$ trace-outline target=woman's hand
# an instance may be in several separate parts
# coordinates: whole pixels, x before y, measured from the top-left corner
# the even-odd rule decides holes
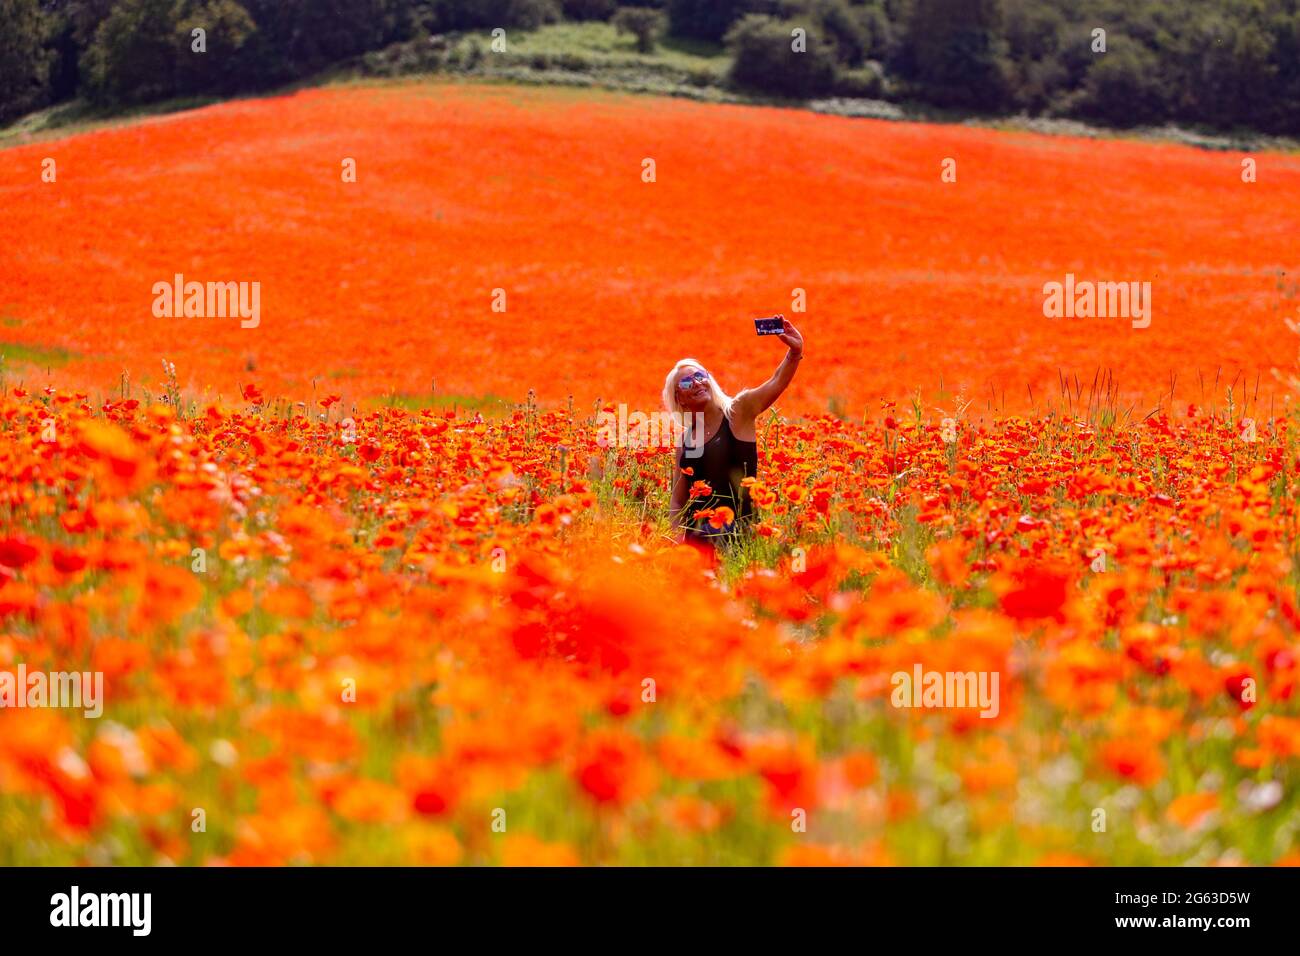
[[[775,317],[782,318],[783,324],[783,332],[777,337],[796,355],[801,357],[803,350],[803,339],[801,334],[791,322],[785,319],[783,315],[779,315]]]
[[[737,397],[732,419],[733,433],[747,441],[752,424],[758,415],[771,406],[790,384],[803,356],[803,337],[796,327],[781,315],[777,315],[783,322],[783,332],[777,337],[788,347],[789,351],[771,378],[759,386],[742,391]]]

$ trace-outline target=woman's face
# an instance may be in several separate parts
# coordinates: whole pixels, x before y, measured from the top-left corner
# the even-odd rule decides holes
[[[703,411],[711,404],[712,398],[708,373],[697,366],[685,365],[678,371],[676,386],[678,404],[685,410],[691,412]]]

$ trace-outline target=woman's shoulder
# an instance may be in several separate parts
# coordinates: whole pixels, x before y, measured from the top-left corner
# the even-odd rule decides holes
[[[755,405],[756,391],[753,387],[746,387],[740,391],[733,397],[732,401],[733,415],[735,411],[748,410],[751,414]]]
[[[754,388],[746,388],[737,394],[732,400],[730,417],[733,423],[738,422],[751,422],[756,418],[759,410],[757,394]]]
[[[732,436],[738,441],[751,443],[756,442],[756,425],[755,418],[751,415],[746,416],[741,414],[739,410],[733,407],[733,414],[725,421],[725,425]]]

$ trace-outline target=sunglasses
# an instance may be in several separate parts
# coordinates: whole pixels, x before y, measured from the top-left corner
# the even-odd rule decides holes
[[[707,382],[709,378],[708,372],[699,369],[697,372],[680,378],[677,384],[680,389],[688,389],[697,383]]]

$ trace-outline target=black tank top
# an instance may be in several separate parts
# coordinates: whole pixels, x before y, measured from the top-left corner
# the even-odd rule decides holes
[[[693,523],[695,513],[702,509],[726,506],[731,508],[739,520],[748,518],[752,511],[748,491],[742,484],[743,478],[756,476],[758,461],[756,441],[744,441],[735,437],[724,415],[716,434],[705,443],[701,454],[692,458],[686,454],[697,450],[693,448],[683,448],[678,457],[679,468],[692,468],[693,474],[687,478],[687,489],[696,481],[707,482],[714,494],[690,500],[686,509],[687,526]]]

